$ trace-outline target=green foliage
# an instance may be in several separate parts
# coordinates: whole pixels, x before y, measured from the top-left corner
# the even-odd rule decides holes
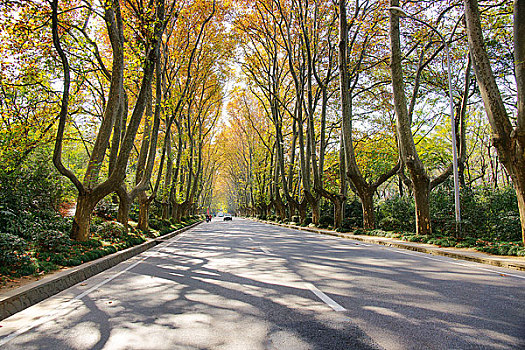
[[[27,241],[20,237],[7,233],[0,232],[0,273],[5,274],[22,269],[27,269],[31,264],[31,260],[28,251],[28,245]]]
[[[150,227],[155,230],[160,230],[162,226],[160,221],[155,218],[149,218],[148,222]]]
[[[68,230],[68,222],[60,217],[57,212],[58,205],[69,191],[63,181],[50,162],[50,155],[44,150],[35,153],[14,172],[0,172],[0,231],[13,234],[31,241],[35,239],[39,232],[46,229]]]
[[[514,189],[510,188],[498,189],[478,188],[474,189],[462,189],[461,194],[462,226],[460,235],[475,237],[495,241],[519,241],[521,237],[521,228],[516,196]],[[452,184],[448,183],[432,192],[430,199],[433,231],[446,235],[452,234],[455,230],[455,220]]]
[[[102,239],[107,240],[113,240],[123,238],[126,234],[126,230],[123,224],[115,221],[108,221],[101,224],[99,229],[96,234]]]
[[[94,210],[94,215],[98,216],[107,220],[112,220],[117,218],[118,210],[118,204],[111,201],[111,197],[106,197],[97,204]]]
[[[160,230],[160,235],[164,235],[173,231],[173,229],[170,224],[170,226],[164,227]]]
[[[43,230],[37,235],[36,242],[36,248],[41,251],[47,251],[58,252],[67,250],[72,243],[68,235],[60,231],[54,230]]]
[[[311,223],[312,225],[312,220],[311,216],[306,216],[304,220],[301,222],[301,226],[305,227],[310,225]]]
[[[319,227],[322,228],[327,228],[334,224],[334,220],[333,216],[328,215],[324,215],[320,217],[319,222]]]
[[[412,197],[396,196],[378,203],[378,211],[377,220],[379,223],[379,227],[386,230],[413,231],[415,227],[415,218],[414,214],[415,208]]]
[[[355,227],[362,227],[363,223],[363,218],[362,207],[360,201],[356,199],[346,202],[344,206],[344,214],[343,227],[349,229]]]
[[[431,244],[440,247],[473,248],[479,251],[497,255],[525,256],[525,247],[521,246],[521,241],[510,242],[500,241],[488,241],[480,239],[476,239],[472,237],[468,237],[459,239],[450,236],[434,235],[417,235],[411,232],[397,232],[385,231],[380,229],[370,230],[356,229],[353,233],[357,235],[366,235],[400,239],[404,241]]]

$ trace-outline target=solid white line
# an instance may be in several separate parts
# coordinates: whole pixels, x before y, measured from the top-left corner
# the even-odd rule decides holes
[[[525,277],[523,276],[513,274],[484,268],[475,266],[473,265],[461,263],[453,261],[449,261],[435,258],[423,255],[416,254],[408,252],[396,250],[392,250],[398,253],[413,256],[415,256],[427,259],[444,263],[448,263],[458,265],[475,269],[489,272],[500,275],[510,276],[522,279],[525,279]],[[420,253],[423,254],[427,254],[425,253]],[[450,257],[447,258],[451,259]],[[443,257],[446,258],[448,257]]]
[[[28,331],[41,325],[45,323],[53,320],[61,316],[65,315],[64,311],[68,312],[73,310],[77,307],[75,307],[71,310],[65,310],[72,305],[77,301],[104,285],[108,283],[119,276],[128,271],[142,262],[148,258],[146,257],[134,263],[123,270],[99,283],[80,294],[76,296],[64,304],[60,307],[53,313],[48,316],[41,319],[37,321],[30,325],[20,329],[13,333],[7,336],[0,341],[0,346],[5,344],[9,341]]]
[[[313,292],[315,295],[329,306],[335,311],[337,312],[341,312],[346,311],[346,309],[340,305],[320,290],[317,287],[310,283],[306,283],[306,288]]]
[[[251,237],[247,238],[251,241],[254,241]]]
[[[4,345],[11,340],[25,333],[30,330],[55,319],[66,314],[70,311],[73,311],[76,307],[70,310],[65,310],[70,306],[90,293],[96,290],[126,272],[148,259],[148,256],[146,256],[125,268],[125,269],[106,279],[73,298],[64,304],[60,307],[53,313],[34,322],[28,326],[22,328],[12,333],[0,340],[0,346]],[[182,234],[172,240],[169,244],[163,245],[156,250],[167,247],[176,242],[181,238]]]

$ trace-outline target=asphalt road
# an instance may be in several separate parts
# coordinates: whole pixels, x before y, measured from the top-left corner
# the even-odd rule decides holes
[[[235,218],[232,222],[215,221],[202,224],[144,253],[0,322],[0,349],[355,349],[525,349],[525,273],[452,259],[277,227]]]

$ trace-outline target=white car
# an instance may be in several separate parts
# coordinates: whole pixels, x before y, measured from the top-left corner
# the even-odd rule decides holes
[[[232,221],[232,215],[228,213],[226,215],[225,213],[223,220],[226,221]]]

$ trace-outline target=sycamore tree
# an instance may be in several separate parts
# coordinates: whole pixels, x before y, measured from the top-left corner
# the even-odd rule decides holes
[[[87,240],[89,236],[89,229],[91,214],[95,206],[102,198],[115,191],[121,186],[126,176],[127,164],[146,105],[146,101],[153,78],[156,59],[163,32],[166,26],[166,18],[170,18],[173,3],[168,4],[168,11],[163,0],[155,1],[155,11],[138,11],[143,17],[137,22],[149,28],[147,38],[143,48],[142,71],[140,85],[131,116],[127,116],[124,80],[125,59],[124,46],[125,39],[124,32],[125,23],[122,16],[121,3],[117,0],[104,2],[99,9],[79,7],[70,7],[75,4],[68,3],[68,12],[59,7],[59,0],[54,0],[51,4],[52,14],[51,18],[53,43],[62,64],[63,72],[63,89],[53,161],[60,173],[69,178],[78,190],[77,206],[72,229],[72,238],[78,240]],[[69,114],[70,91],[72,74],[69,57],[72,55],[71,48],[63,38],[75,36],[75,27],[81,27],[88,22],[92,15],[98,16],[99,24],[97,29],[102,32],[102,38],[107,39],[111,45],[112,61],[110,72],[110,85],[104,108],[103,116],[82,182],[70,169],[65,167],[62,161],[62,153],[65,127]],[[107,179],[102,180],[100,175],[114,126],[117,121],[122,121],[121,127],[126,126],[126,131],[119,143],[119,150],[112,170]],[[78,24],[70,27],[65,20],[73,16]],[[103,32],[102,23],[106,26],[107,30]]]
[[[514,15],[513,24],[514,75],[516,83],[516,104],[517,108],[515,122],[511,119],[494,75],[494,64],[490,61],[484,41],[481,23],[479,6],[477,0],[464,0],[465,18],[468,37],[468,43],[478,86],[482,96],[486,112],[492,131],[493,143],[498,153],[501,162],[510,175],[517,195],[521,222],[522,241],[525,246],[525,158],[524,154],[525,144],[525,20],[525,1],[515,0],[513,10]]]

